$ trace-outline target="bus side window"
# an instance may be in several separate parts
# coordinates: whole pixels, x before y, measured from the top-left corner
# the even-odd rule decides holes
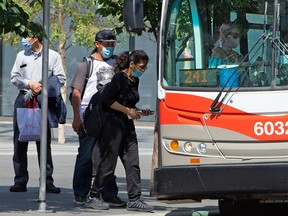
[[[278,74],[276,77],[276,84],[277,86],[281,86],[288,85],[288,64],[282,64],[279,69]]]

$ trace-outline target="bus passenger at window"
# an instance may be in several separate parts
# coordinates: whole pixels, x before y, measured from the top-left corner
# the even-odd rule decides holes
[[[236,52],[234,49],[239,46],[241,33],[240,30],[236,24],[230,23],[225,23],[220,26],[219,31],[219,38],[215,44],[210,58],[209,59],[209,63],[208,67],[211,68],[215,68],[220,65],[223,64],[233,64],[241,61],[243,57],[240,53]]]

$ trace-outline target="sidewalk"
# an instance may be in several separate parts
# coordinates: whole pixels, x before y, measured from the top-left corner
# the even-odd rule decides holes
[[[83,215],[88,216],[103,215],[116,216],[125,215],[132,216],[151,215],[148,213],[143,213],[128,211],[124,208],[112,208],[107,211],[102,211],[84,208],[85,207],[77,206],[72,202],[74,197],[72,187],[73,172],[78,146],[78,141],[77,137],[73,131],[70,123],[65,124],[65,134],[66,140],[65,144],[59,144],[57,140],[57,129],[53,130],[54,137],[52,141],[52,153],[54,165],[54,175],[55,185],[61,188],[61,194],[46,194],[46,202],[38,203],[39,195],[39,169],[37,159],[36,147],[33,142],[29,143],[28,156],[28,161],[29,181],[27,186],[28,192],[14,193],[9,192],[9,188],[13,183],[14,173],[12,161],[13,151],[12,135],[13,133],[11,121],[4,121],[0,119],[0,215],[15,216],[30,215],[34,216],[47,215],[57,215],[61,216],[76,215]],[[158,201],[154,197],[150,197],[150,182],[154,131],[153,129],[154,123],[136,122],[136,127],[139,144],[139,150],[141,171],[142,199],[149,204],[154,206],[153,216],[219,216],[217,201],[212,201],[208,200],[203,203],[166,204]],[[119,188],[119,197],[127,202],[126,182],[124,170],[122,165],[119,161],[115,173],[117,177],[117,184]]]
[[[61,194],[46,194],[46,202],[39,203],[39,171],[37,159],[36,145],[32,142],[29,143],[28,158],[28,169],[30,178],[27,186],[28,192],[14,193],[9,192],[9,188],[13,183],[14,174],[12,161],[13,153],[13,145],[12,140],[13,130],[11,121],[0,121],[0,208],[0,215],[41,215],[44,213],[62,215],[69,215],[73,214],[82,215],[91,215],[97,213],[101,213],[101,215],[120,215],[127,214],[126,209],[111,209],[108,211],[98,211],[77,206],[73,202],[72,178],[74,166],[78,145],[78,139],[69,123],[65,125],[65,134],[66,140],[65,144],[61,144],[57,143],[57,129],[53,129],[54,137],[52,141],[52,151],[54,166],[54,173],[55,185],[61,188]],[[117,171],[117,182],[119,186],[119,196],[125,200],[127,196],[126,191],[126,186],[123,169],[120,167]],[[143,180],[144,185],[144,194],[145,200],[153,202],[154,198],[149,197],[149,180]],[[148,127],[151,135],[153,131],[152,124],[140,124],[140,127]],[[142,155],[148,152],[150,159],[152,152],[148,151],[143,148]],[[136,214],[132,212],[128,212],[128,214]]]

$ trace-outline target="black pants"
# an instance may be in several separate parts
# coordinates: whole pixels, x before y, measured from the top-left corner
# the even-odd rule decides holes
[[[28,167],[27,153],[28,147],[28,142],[22,142],[18,141],[19,135],[19,131],[17,121],[17,108],[26,107],[26,103],[24,100],[24,95],[20,93],[17,97],[15,102],[14,105],[13,128],[14,132],[13,138],[14,148],[13,163],[15,175],[14,180],[14,184],[18,186],[26,186],[29,179],[29,174],[27,169]],[[48,128],[47,133],[47,155],[46,178],[46,184],[53,184],[54,181],[52,177],[53,171],[53,165],[51,151],[51,132],[50,128]],[[40,143],[38,140],[36,143],[38,158],[38,164],[40,164]]]
[[[73,189],[75,197],[80,197],[84,199],[87,197],[91,188],[92,176],[92,168],[95,177],[101,160],[101,149],[96,137],[83,136],[79,136],[79,144],[78,153],[76,159],[73,178]],[[116,182],[116,176],[101,192],[102,198],[106,200],[117,196],[118,192],[118,188]]]
[[[119,156],[125,169],[127,186],[128,197],[130,201],[134,201],[140,198],[141,194],[141,182],[139,162],[138,145],[135,129],[134,125],[131,125],[128,130],[117,126],[117,119],[110,118],[106,123],[103,130],[102,141],[102,159],[99,166],[91,191],[91,196],[95,196],[99,197],[100,191],[114,178],[114,174],[117,163],[118,156]]]

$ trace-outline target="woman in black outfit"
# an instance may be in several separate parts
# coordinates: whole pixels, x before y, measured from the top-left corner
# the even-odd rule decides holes
[[[136,105],[140,99],[138,91],[139,82],[139,78],[146,70],[149,59],[146,53],[141,50],[136,50],[129,53],[130,52],[125,52],[118,57],[116,65],[114,69],[116,73],[109,84],[103,91],[103,103],[110,107],[109,116],[104,126],[101,142],[103,143],[102,161],[101,162],[90,193],[90,197],[86,203],[86,207],[97,209],[109,209],[109,205],[101,200],[99,194],[107,182],[110,182],[114,176],[118,156],[120,157],[125,169],[128,195],[129,201],[127,204],[127,210],[132,211],[142,211],[149,212],[153,211],[153,207],[146,204],[144,201],[140,200],[141,192],[141,183],[138,148],[138,143],[133,119],[138,119],[143,116],[152,115],[153,113],[148,109],[141,112],[137,111]]]

